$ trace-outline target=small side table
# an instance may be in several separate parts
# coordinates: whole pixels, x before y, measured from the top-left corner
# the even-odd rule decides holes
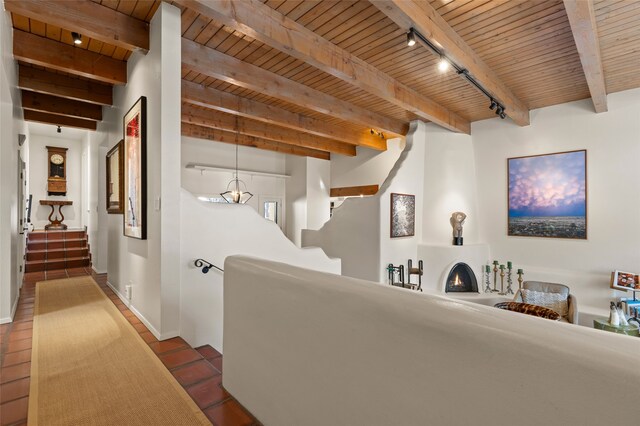
[[[614,327],[609,324],[608,318],[595,318],[594,321],[594,328],[611,332],[633,336],[640,337],[639,327],[635,324],[631,324],[627,326],[622,326]]]
[[[63,224],[64,218],[62,211],[62,207],[66,205],[72,205],[72,201],[52,200],[40,200],[40,205],[49,205],[51,208],[51,212],[48,218],[50,223],[45,226],[45,230],[66,230],[68,225]],[[55,212],[55,206],[58,206],[58,211],[60,215],[61,219],[58,220],[57,215],[55,219],[51,219]]]

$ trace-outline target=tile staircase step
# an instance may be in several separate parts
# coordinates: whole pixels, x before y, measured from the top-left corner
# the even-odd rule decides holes
[[[68,239],[70,240],[65,240],[33,241],[35,242],[27,241],[27,250],[41,250],[54,249],[73,248],[77,248],[81,247],[88,246],[86,239]]]
[[[33,260],[56,259],[62,259],[72,257],[83,257],[89,255],[89,247],[83,247],[60,249],[38,250],[28,250],[26,254],[26,259],[29,261]]]
[[[78,257],[71,257],[64,259],[34,260],[25,262],[25,272],[35,272],[48,270],[65,269],[91,266],[91,255]]]
[[[33,241],[58,240],[70,239],[85,238],[87,233],[83,230],[69,230],[67,231],[53,231],[31,232],[27,235],[27,239]]]

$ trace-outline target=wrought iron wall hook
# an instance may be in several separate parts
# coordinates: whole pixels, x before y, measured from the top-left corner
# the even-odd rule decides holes
[[[213,264],[203,259],[196,259],[194,263],[195,267],[202,268],[202,273],[206,274],[207,273],[208,273],[211,268],[214,268],[224,273],[224,270]]]

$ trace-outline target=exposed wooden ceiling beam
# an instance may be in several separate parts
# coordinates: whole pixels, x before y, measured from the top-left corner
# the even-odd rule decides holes
[[[22,90],[22,107],[29,110],[45,112],[60,115],[99,121],[102,121],[102,106],[58,97],[34,92]]]
[[[19,71],[18,87],[40,93],[50,94],[55,96],[102,105],[112,105],[112,86],[104,84],[68,76],[34,68],[20,64]]]
[[[210,140],[218,142],[254,147],[260,149],[278,152],[280,153],[317,158],[325,160],[330,160],[330,154],[327,152],[285,144],[246,135],[239,135],[235,133],[199,126],[183,122],[181,126],[181,135],[190,137]]]
[[[596,113],[607,112],[607,97],[605,80],[600,50],[597,26],[594,8],[592,0],[564,0],[564,4],[578,52],[594,106]]]
[[[376,185],[370,185],[347,187],[339,187],[330,189],[330,197],[336,197],[359,196],[365,196],[375,195],[379,189],[379,185],[375,184]]]
[[[275,106],[269,105],[212,88],[182,80],[182,100],[192,104],[269,123],[331,139],[337,140],[354,145],[362,146],[382,151],[386,150],[386,141],[376,135],[372,135],[369,129],[355,130],[326,122],[301,114],[292,112]]]
[[[357,106],[268,71],[182,37],[182,63],[187,69],[195,71],[241,87],[246,88],[328,115],[393,134],[402,136],[406,134],[409,127],[408,123],[379,114]]]
[[[97,126],[97,122],[95,121],[69,117],[36,111],[26,110],[23,111],[24,115],[24,120],[37,122],[65,127],[69,127],[92,130],[96,130]]]
[[[43,0],[4,0],[5,9],[11,12],[49,24],[77,32],[85,36],[123,48],[131,51],[136,50],[149,51],[149,31],[147,23],[89,0],[67,0],[63,1]]]
[[[371,0],[375,6],[392,20],[403,30],[407,31],[412,27],[435,44],[441,46],[446,54],[457,64],[466,70],[498,100],[506,107],[506,114],[518,125],[525,126],[530,124],[529,111],[528,106],[518,99],[515,95],[501,80],[496,73],[489,68],[475,52],[435,10],[428,1],[410,0]]]
[[[318,35],[295,21],[257,0],[236,1],[230,0],[207,1],[201,0],[177,0],[176,3],[194,10],[201,14],[309,64],[329,74],[409,111],[424,119],[431,121],[450,130],[470,134],[470,124],[467,120],[396,80],[361,59]]]
[[[189,105],[182,105],[182,122],[238,133],[287,144],[299,146],[350,156],[356,156],[355,146],[305,133],[298,132],[290,129],[271,125],[237,116],[210,110],[198,109]]]
[[[42,66],[112,84],[126,84],[127,80],[126,62],[117,60],[110,57],[42,37],[22,31],[14,30],[13,37],[13,54],[15,59],[28,63]]]

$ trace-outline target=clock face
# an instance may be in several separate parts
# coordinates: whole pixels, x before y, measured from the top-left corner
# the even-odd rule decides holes
[[[64,158],[59,154],[54,154],[50,157],[50,161],[54,164],[59,165],[63,163],[64,162]]]

